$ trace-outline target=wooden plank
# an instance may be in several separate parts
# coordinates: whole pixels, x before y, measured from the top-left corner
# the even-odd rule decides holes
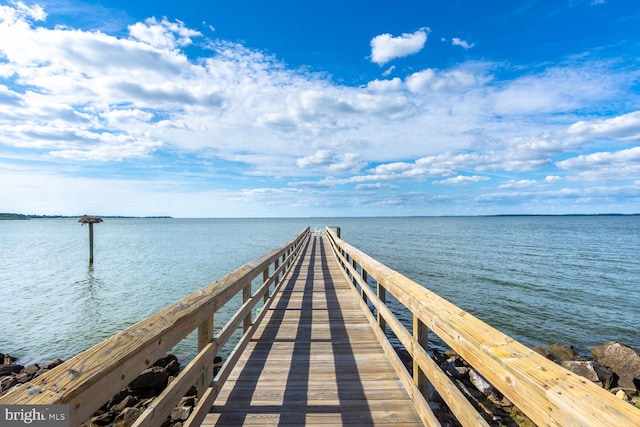
[[[299,261],[288,273],[258,329],[223,386],[202,425],[382,425],[423,425],[407,393],[378,341],[371,325],[353,295],[350,284],[343,275],[324,236],[312,235]]]

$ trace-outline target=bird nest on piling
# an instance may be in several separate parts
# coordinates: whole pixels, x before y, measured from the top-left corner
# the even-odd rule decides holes
[[[84,215],[77,221],[83,224],[90,223],[98,223],[103,222],[103,219],[99,217],[90,217],[86,215]]]

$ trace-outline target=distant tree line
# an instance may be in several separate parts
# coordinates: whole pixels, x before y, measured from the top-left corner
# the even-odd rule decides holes
[[[70,216],[66,215],[37,215],[31,214],[27,215],[14,213],[0,213],[0,220],[18,220],[41,219],[54,219],[75,218],[79,218],[81,215]],[[173,218],[170,216],[147,216],[143,217],[129,216],[99,216],[105,218],[117,219],[138,218]]]

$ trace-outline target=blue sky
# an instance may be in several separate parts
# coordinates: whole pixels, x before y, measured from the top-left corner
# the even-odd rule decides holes
[[[326,1],[320,2],[188,1],[0,1],[0,211],[39,214],[161,215],[205,217],[540,214],[640,212],[640,6],[634,1],[599,0],[507,1]]]

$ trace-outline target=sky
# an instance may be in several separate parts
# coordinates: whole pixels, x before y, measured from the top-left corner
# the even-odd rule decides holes
[[[634,0],[425,1],[243,1],[0,0],[0,212],[54,215],[101,215],[199,217],[290,217],[640,213],[640,4]]]

